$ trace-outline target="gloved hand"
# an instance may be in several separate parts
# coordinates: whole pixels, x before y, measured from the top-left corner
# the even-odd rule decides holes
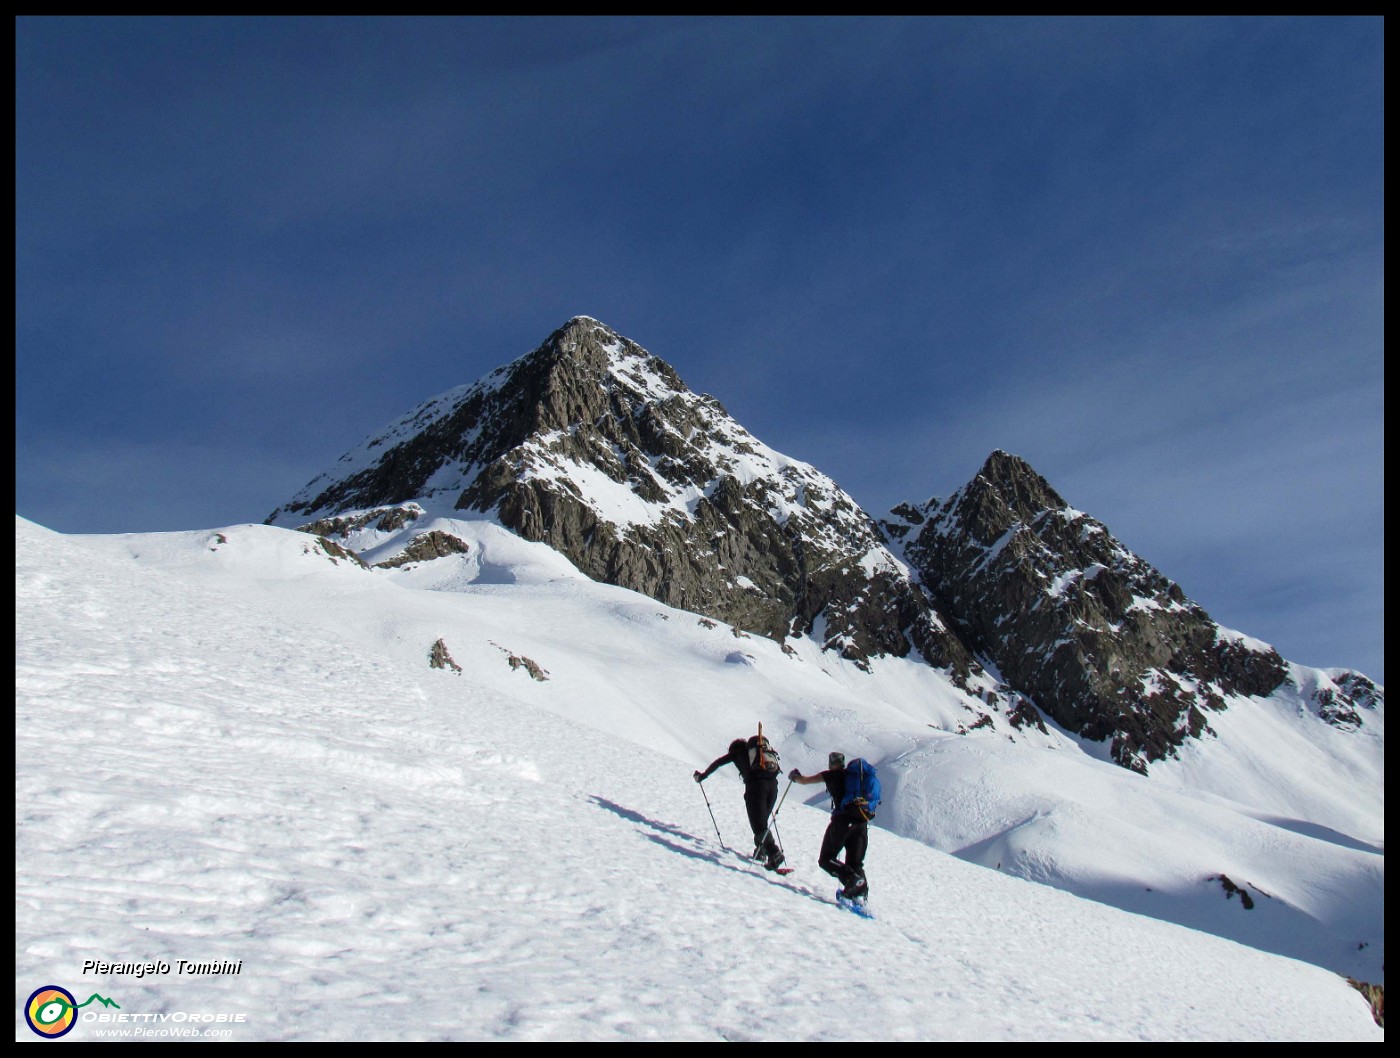
[[[703,779],[701,772],[697,769],[693,774],[694,781],[697,783],[701,783]]]
[[[800,778],[801,773],[800,773],[799,769],[794,768],[789,773],[788,777],[791,781],[795,781]]]

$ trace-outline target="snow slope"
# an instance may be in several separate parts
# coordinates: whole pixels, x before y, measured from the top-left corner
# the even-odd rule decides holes
[[[1166,789],[1091,759],[1056,731],[1029,740],[950,734],[966,711],[921,665],[892,666],[869,676],[802,641],[797,654],[580,576],[555,553],[482,523],[456,525],[472,552],[391,572],[331,560],[309,536],[264,526],[116,537],[64,537],[17,518],[16,1039],[34,1039],[20,1008],[45,983],[114,999],[124,1013],[239,1013],[238,1040],[1382,1039],[1361,996],[1333,971],[1300,960],[1365,927],[1377,968],[1383,960],[1383,853],[1363,840],[1274,823],[1217,796]],[[725,768],[706,783],[716,824],[689,775],[761,720],[789,766],[816,771],[832,747],[880,761],[890,793],[878,828],[867,861],[877,922],[862,922],[831,905],[832,882],[813,864],[827,813],[810,788],[794,787],[779,821],[794,874],[778,880],[721,848],[746,843],[738,780]],[[1143,829],[1179,820],[1153,855],[1167,899],[1204,918],[1195,930],[1079,897],[1115,883],[1103,877],[1102,820]],[[1100,866],[1046,877],[1057,889],[994,869],[992,856],[1015,856],[1018,836],[1053,824],[1063,860]],[[1238,880],[1304,878],[1317,877],[1315,892],[1278,892],[1249,912],[1194,872],[1207,861]],[[238,975],[83,973],[85,961],[241,960]],[[169,1023],[80,1021],[70,1040]],[[1252,828],[1240,860],[1219,858],[1214,843]],[[463,671],[428,668],[429,648],[440,638]],[[1214,936],[1256,914],[1262,938]],[[1029,811],[1050,780],[1060,796]],[[1303,950],[1273,955],[1301,930]],[[958,844],[993,831],[1001,844]],[[510,658],[537,662],[544,681]]]

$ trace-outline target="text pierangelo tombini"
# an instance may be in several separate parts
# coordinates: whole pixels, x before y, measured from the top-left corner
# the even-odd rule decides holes
[[[85,960],[81,972],[85,975],[91,973],[110,975],[127,975],[139,978],[150,975],[169,975],[172,971],[171,963],[164,960],[143,963],[123,962],[106,962],[95,960]],[[242,961],[223,960],[210,962],[199,962],[180,959],[175,962],[174,972],[181,975],[236,975],[241,973]]]

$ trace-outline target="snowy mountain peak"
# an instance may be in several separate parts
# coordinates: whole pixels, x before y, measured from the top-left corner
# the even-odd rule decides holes
[[[290,528],[414,503],[432,515],[469,514],[491,517],[527,540],[548,542],[591,579],[616,584],[779,641],[794,635],[816,635],[824,646],[860,663],[879,655],[907,656],[912,650],[962,683],[979,669],[910,579],[908,568],[887,549],[870,517],[826,475],[763,444],[730,416],[715,398],[690,391],[670,365],[593,318],[577,315],[550,335],[536,350],[480,380],[426,402],[352,450],[267,519]]]
[[[1108,742],[1113,760],[1140,772],[1154,761],[1176,756],[1185,739],[1212,734],[1210,717],[1241,697],[1268,697],[1292,679],[1290,667],[1271,646],[1221,627],[1175,583],[1119,542],[1102,523],[1071,507],[1023,458],[995,451],[970,482],[945,500],[897,507],[884,528],[972,652],[993,662],[1004,679],[1030,697],[1061,725],[1089,739]],[[1383,692],[1356,673],[1315,692],[1315,712],[1330,723],[1362,726],[1365,702],[1383,701]]]
[[[472,384],[457,387],[427,401],[373,434],[266,519],[269,524],[288,525],[356,510],[421,501],[430,509],[485,509],[463,496],[486,468],[536,437],[567,431],[596,417],[615,398],[624,405],[644,404],[687,390],[671,367],[591,317],[576,316],[550,335],[537,349]]]
[[[989,503],[995,501],[1009,516],[1028,522],[1046,511],[1061,510],[1069,506],[1041,475],[1036,472],[1024,459],[997,449],[989,457],[967,488],[969,494]]]
[[[574,385],[598,384],[606,391],[621,390],[635,400],[662,400],[671,394],[686,391],[686,387],[671,366],[599,321],[588,316],[576,316],[553,333],[529,359],[537,358],[535,377],[542,382],[542,396],[551,396]],[[565,404],[546,409],[564,414],[548,425],[558,428],[568,427],[575,421],[574,409]]]

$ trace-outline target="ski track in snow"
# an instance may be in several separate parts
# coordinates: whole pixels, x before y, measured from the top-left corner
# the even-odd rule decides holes
[[[827,812],[789,797],[779,827],[794,874],[780,879],[720,847],[689,763],[555,714],[532,703],[543,689],[482,645],[472,660],[490,676],[429,670],[419,641],[374,653],[351,615],[358,593],[338,569],[283,590],[144,568],[94,541],[27,531],[17,559],[16,1040],[33,1039],[19,1008],[32,989],[48,983],[115,998],[126,1012],[240,1012],[234,1040],[1168,1040],[1383,1039],[1360,996],[1334,973],[980,868],[876,829],[867,862],[877,921],[862,921],[833,905],[834,882],[814,865]],[[242,960],[238,976],[80,975],[86,960]],[[732,848],[747,841],[739,782],[724,768],[705,784],[721,834]],[[386,618],[386,639],[407,632]],[[94,1038],[85,1022],[69,1038]]]

